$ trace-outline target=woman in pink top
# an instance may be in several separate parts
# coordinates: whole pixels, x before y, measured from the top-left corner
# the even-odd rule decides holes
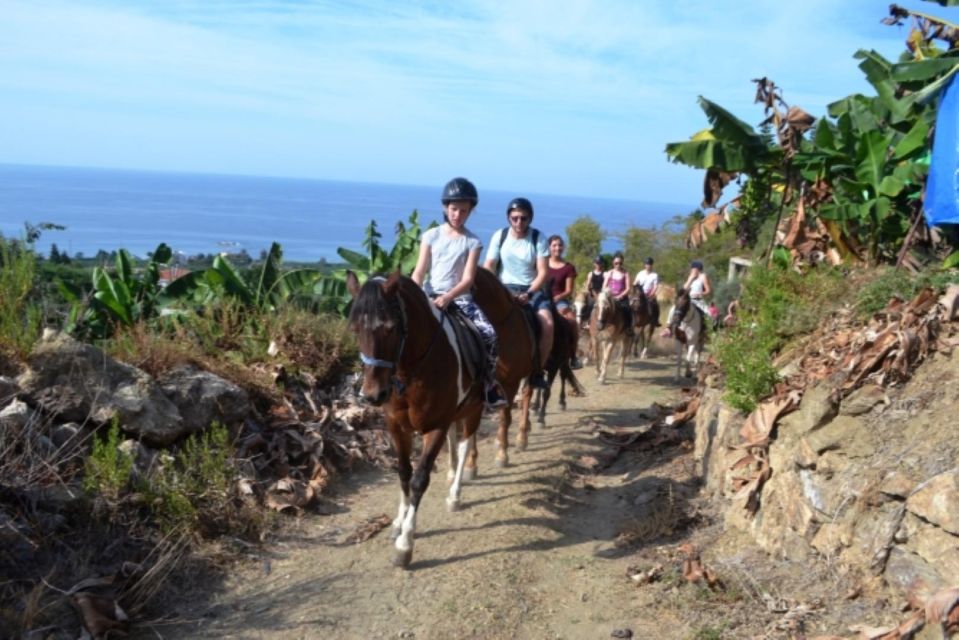
[[[629,274],[625,269],[623,265],[624,259],[622,253],[617,253],[613,256],[612,269],[605,274],[603,288],[609,290],[610,294],[616,302],[623,310],[626,316],[627,328],[627,334],[631,336],[634,334],[632,313],[629,304],[629,295],[631,291],[631,280]]]

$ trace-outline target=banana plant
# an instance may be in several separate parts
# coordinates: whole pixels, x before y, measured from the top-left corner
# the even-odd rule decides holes
[[[62,295],[71,305],[66,326],[68,332],[80,332],[93,337],[108,337],[117,326],[131,326],[141,321],[154,318],[161,303],[160,268],[172,259],[172,251],[165,243],[161,243],[152,254],[145,267],[139,275],[135,272],[130,254],[124,248],[118,251],[112,273],[101,266],[94,267],[92,275],[92,295],[88,297],[79,287],[60,281],[58,287]]]

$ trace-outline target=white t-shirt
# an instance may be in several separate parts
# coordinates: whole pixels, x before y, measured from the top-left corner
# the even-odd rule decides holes
[[[644,269],[638,273],[634,281],[634,285],[642,287],[644,292],[649,295],[653,288],[658,285],[658,274],[655,272],[648,272]]]
[[[428,276],[423,289],[429,294],[440,294],[448,291],[458,284],[462,279],[470,252],[474,250],[482,251],[482,244],[478,237],[467,229],[463,229],[463,235],[454,235],[445,231],[445,224],[425,231],[422,235],[422,241],[430,246],[431,258],[431,263]]]

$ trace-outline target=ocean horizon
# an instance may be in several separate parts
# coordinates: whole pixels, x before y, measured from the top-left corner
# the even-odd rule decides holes
[[[55,243],[60,253],[93,257],[99,250],[114,251],[122,248],[141,258],[162,242],[186,256],[246,250],[254,259],[274,241],[282,246],[285,260],[300,262],[341,261],[336,251],[339,246],[361,251],[367,225],[374,219],[382,236],[381,246],[392,247],[397,222],[405,223],[415,209],[424,228],[432,221],[442,221],[441,185],[427,186],[308,179],[91,168],[0,164],[0,233],[7,238],[23,238],[26,224],[54,223],[67,229],[44,231],[36,245],[37,252],[47,256]],[[507,225],[505,208],[511,199],[522,194],[533,202],[535,213],[534,226],[547,235],[566,235],[566,227],[581,216],[591,216],[608,235],[603,251],[614,251],[622,245],[617,236],[630,227],[657,227],[673,216],[687,213],[695,207],[675,204],[535,193],[517,193],[484,189],[478,184],[480,202],[467,225],[486,244],[495,230]]]

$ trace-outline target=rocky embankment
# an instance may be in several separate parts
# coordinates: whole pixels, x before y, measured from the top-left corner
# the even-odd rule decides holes
[[[695,457],[708,494],[723,503],[726,526],[746,531],[769,554],[800,563],[829,562],[845,575],[853,574],[860,585],[850,598],[864,594],[904,606],[903,624],[866,637],[887,639],[919,637],[937,638],[947,626],[959,627],[959,422],[956,418],[959,399],[959,289],[955,285],[939,299],[929,289],[910,302],[894,301],[865,327],[855,322],[851,311],[840,313],[793,351],[780,358],[782,381],[775,395],[746,417],[722,403],[722,390],[708,385],[716,379],[708,375],[697,415]]]

